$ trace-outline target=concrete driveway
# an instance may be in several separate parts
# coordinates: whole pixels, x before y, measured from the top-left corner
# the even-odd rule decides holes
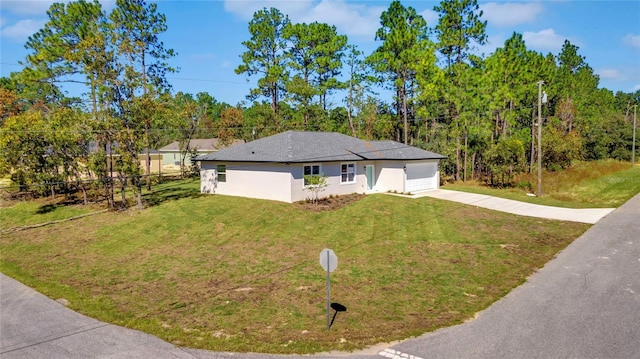
[[[410,196],[413,198],[429,197],[452,201],[519,215],[533,217],[594,224],[614,210],[614,208],[595,208],[581,209],[563,208],[533,204],[479,194],[440,189],[421,192]]]
[[[640,194],[603,218],[521,286],[465,324],[443,329],[387,347],[383,345],[357,353],[331,353],[312,356],[317,359],[347,356],[352,359],[379,358],[384,357],[401,359],[438,358],[640,358]],[[0,358],[195,358],[202,359],[225,358],[306,358],[310,356],[281,356],[258,354],[221,353],[177,347],[148,334],[98,321],[79,314],[10,278],[0,274]]]

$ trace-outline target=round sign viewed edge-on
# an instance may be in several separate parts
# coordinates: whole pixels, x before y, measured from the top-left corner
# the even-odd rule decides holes
[[[322,267],[325,271],[332,272],[336,269],[338,264],[338,260],[336,255],[333,250],[324,248],[321,252],[319,257],[319,261]]]

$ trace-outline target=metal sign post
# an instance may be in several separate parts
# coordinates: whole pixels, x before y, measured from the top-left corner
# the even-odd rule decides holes
[[[330,273],[334,271],[337,267],[338,262],[336,254],[330,249],[323,249],[319,256],[319,260],[322,267],[326,270],[327,274],[327,330],[330,330],[331,323],[330,316],[330,311],[331,307],[330,300]]]
[[[329,269],[330,259],[330,254],[328,250],[326,254],[327,262],[327,298],[326,302],[327,310],[327,330],[330,330],[330,273]]]

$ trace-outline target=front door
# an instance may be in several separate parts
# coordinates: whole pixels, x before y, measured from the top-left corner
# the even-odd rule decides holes
[[[368,192],[374,189],[375,183],[375,169],[374,165],[366,165],[366,170],[367,188],[366,186]]]

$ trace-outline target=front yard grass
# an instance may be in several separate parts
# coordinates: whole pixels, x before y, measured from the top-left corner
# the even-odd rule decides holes
[[[95,318],[151,333],[177,345],[220,351],[280,353],[310,353],[338,350],[350,351],[405,338],[466,321],[517,286],[587,229],[589,225],[521,217],[429,198],[411,199],[381,194],[368,196],[334,211],[311,211],[285,203],[212,195],[197,195],[190,184],[160,186],[146,198],[155,204],[141,211],[110,212],[44,227],[0,235],[0,270],[54,299],[66,298],[71,308]],[[338,269],[331,275],[331,299],[346,306],[347,312],[339,314],[330,332],[326,330],[326,277],[317,258],[323,248],[332,248],[338,256]]]

